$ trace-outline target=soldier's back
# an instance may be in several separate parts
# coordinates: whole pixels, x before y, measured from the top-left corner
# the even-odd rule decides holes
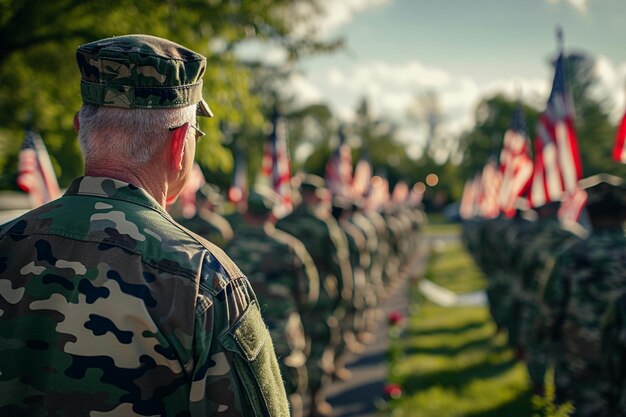
[[[72,415],[86,415],[93,412],[122,414],[132,416],[194,414],[201,410],[210,414],[229,401],[227,406],[240,416],[248,408],[269,409],[277,404],[263,404],[268,388],[247,380],[242,385],[232,364],[245,358],[240,346],[250,343],[260,349],[258,369],[267,369],[266,378],[280,382],[277,365],[267,365],[264,358],[271,356],[271,344],[246,278],[220,249],[178,225],[144,190],[112,179],[85,177],[73,182],[65,196],[23,216],[5,227],[0,234],[0,339],[0,380],[3,387],[0,393],[0,414],[4,416],[45,414],[45,410]]]
[[[575,415],[586,416],[610,415],[607,410],[607,398],[611,390],[610,383],[602,367],[601,351],[601,323],[608,306],[626,291],[626,238],[621,230],[601,230],[595,232],[587,239],[576,243],[559,255],[553,271],[546,285],[543,299],[546,305],[548,313],[546,322],[552,334],[557,337],[555,349],[560,353],[556,355],[555,370],[555,381],[557,388],[565,398],[574,400],[577,410]]]

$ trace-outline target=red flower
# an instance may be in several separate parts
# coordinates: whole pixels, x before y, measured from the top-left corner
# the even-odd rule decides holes
[[[389,383],[384,386],[384,392],[388,397],[396,399],[402,396],[403,391],[402,390],[401,386],[397,384]]]
[[[388,316],[388,323],[393,326],[397,325],[403,320],[403,316],[399,311],[393,310],[395,311],[390,312]]]

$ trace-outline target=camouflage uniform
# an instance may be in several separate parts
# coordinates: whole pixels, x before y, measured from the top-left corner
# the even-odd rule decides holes
[[[365,254],[361,256],[361,263],[365,269],[365,307],[363,328],[361,332],[357,334],[359,341],[366,342],[372,341],[373,333],[377,326],[377,321],[379,313],[378,306],[379,298],[384,294],[384,286],[382,278],[383,268],[383,261],[378,252],[379,243],[376,229],[373,223],[366,217],[362,214],[362,210],[357,207],[349,218],[349,222],[359,229],[365,237]]]
[[[243,214],[236,210],[234,211],[224,215],[224,218],[229,224],[234,233],[236,233],[239,229],[243,227],[245,223],[244,221]]]
[[[576,410],[573,416],[613,416],[609,409],[609,399],[612,391],[611,383],[602,366],[601,351],[601,324],[608,306],[626,291],[626,237],[623,230],[623,224],[626,219],[626,184],[618,177],[605,174],[598,174],[580,181],[578,186],[587,192],[586,208],[593,231],[588,238],[572,245],[558,256],[545,287],[543,298],[542,336],[552,343],[555,354],[555,380],[557,401],[572,401]]]
[[[269,328],[285,381],[288,394],[298,393],[303,394],[307,385],[307,376],[305,367],[307,344],[301,318],[307,316],[317,301],[319,289],[319,278],[313,261],[302,243],[292,236],[278,230],[270,223],[256,225],[247,225],[241,228],[225,249],[228,254],[246,274],[259,300],[265,321]]]
[[[529,376],[536,389],[540,389],[543,385],[550,355],[549,346],[544,343],[545,337],[534,337],[541,319],[539,315],[540,305],[540,294],[544,287],[549,274],[559,253],[582,238],[576,231],[568,228],[557,219],[539,219],[531,229],[532,241],[525,250],[519,266],[519,275],[520,289],[517,299],[519,328],[516,340],[519,349],[525,356]]]
[[[183,216],[182,210],[168,210],[173,216],[178,223],[191,230],[221,248],[225,247],[228,241],[232,240],[233,234],[233,230],[230,223],[221,215],[214,211],[221,203],[223,199],[216,186],[209,184],[203,184],[196,193],[196,209],[194,215],[189,218]]]
[[[380,276],[380,281],[382,284],[381,292],[377,295],[379,299],[387,298],[389,290],[388,286],[388,282],[393,278],[393,274],[389,265],[394,263],[391,259],[390,238],[385,220],[381,214],[375,210],[371,209],[367,209],[363,211],[364,217],[373,225],[377,233],[378,241],[377,255],[372,265],[380,269],[372,273],[376,276]]]
[[[345,237],[330,214],[323,214],[303,202],[291,213],[277,222],[276,227],[287,232],[302,241],[314,260],[320,279],[320,292],[316,307],[303,321],[306,333],[311,336],[312,342],[308,366],[310,390],[317,394],[329,381],[330,376],[333,371],[334,351],[341,339],[339,322],[343,317],[352,295],[350,266],[348,262],[348,251]]]
[[[194,232],[221,248],[224,248],[228,242],[233,238],[233,231],[227,220],[219,214],[203,209],[199,209],[194,216],[188,219],[183,217],[176,217],[175,220],[181,225]]]
[[[5,225],[0,236],[0,415],[143,416],[215,415],[232,416],[289,416],[289,410],[270,336],[263,323],[257,301],[247,279],[220,249],[176,224],[158,203],[143,189],[113,179],[84,177],[74,181],[64,196]]]
[[[351,273],[350,283],[352,290],[350,299],[346,304],[343,317],[340,322],[341,340],[335,351],[335,363],[334,378],[346,380],[350,378],[351,374],[345,366],[347,359],[347,354],[349,350],[353,352],[360,352],[362,347],[356,338],[357,329],[362,321],[362,315],[365,304],[365,289],[366,281],[364,269],[361,263],[361,257],[364,253],[365,247],[365,237],[357,227],[347,221],[349,215],[352,208],[351,202],[346,198],[335,196],[333,200],[332,215],[346,242]]]
[[[602,349],[602,358],[605,370],[610,379],[612,391],[609,401],[609,405],[610,415],[618,417],[626,417],[626,292],[616,300],[611,306],[608,311],[603,324],[601,345]]]
[[[480,242],[478,259],[479,265],[485,274],[488,284],[486,291],[489,303],[490,312],[496,325],[499,330],[505,330],[510,322],[510,307],[512,302],[512,298],[514,281],[513,271],[509,268],[509,258],[512,254],[508,251],[505,251],[502,244],[503,234],[510,225],[510,221],[504,217],[483,220],[480,229],[481,242]]]

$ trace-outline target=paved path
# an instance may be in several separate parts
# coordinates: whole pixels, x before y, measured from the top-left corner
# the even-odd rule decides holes
[[[347,367],[352,373],[352,377],[347,381],[335,381],[328,392],[328,399],[334,410],[333,417],[379,417],[383,415],[376,409],[376,404],[382,402],[383,390],[387,377],[387,366],[385,358],[388,345],[387,326],[387,316],[392,311],[397,310],[405,317],[409,317],[409,279],[396,288],[392,295],[381,304],[381,318],[375,336],[375,342],[366,346],[363,352],[352,356],[348,362]],[[429,242],[424,241],[420,255],[413,266],[410,276],[415,277],[421,277],[426,263],[426,254]]]

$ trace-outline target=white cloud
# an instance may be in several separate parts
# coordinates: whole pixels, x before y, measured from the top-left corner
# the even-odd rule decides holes
[[[348,96],[354,108],[361,97],[367,97],[370,101],[373,113],[400,121],[405,118],[407,110],[420,94],[435,92],[439,100],[445,122],[445,128],[457,133],[471,125],[473,110],[481,91],[477,83],[468,77],[456,77],[441,69],[426,66],[416,61],[410,61],[405,63],[395,64],[384,62],[371,62],[353,66],[347,69],[332,68],[327,70],[320,78],[326,81],[328,85],[325,91],[331,104],[338,101],[345,102]],[[460,121],[458,114],[466,115]],[[413,132],[410,137],[417,137]]]
[[[301,94],[328,103],[338,117],[343,120],[351,120],[360,99],[366,97],[369,101],[373,116],[393,119],[402,127],[397,135],[414,157],[420,155],[426,140],[426,128],[406,120],[407,110],[420,94],[434,92],[437,96],[443,119],[440,133],[446,137],[454,137],[473,126],[476,107],[480,99],[501,93],[512,99],[519,99],[541,111],[545,107],[551,86],[551,77],[533,78],[516,77],[495,79],[484,85],[469,76],[458,76],[436,67],[430,67],[414,60],[396,64],[377,61],[353,65],[346,68],[329,68],[309,74],[308,82],[304,78],[293,82],[294,94]],[[613,104],[610,109],[613,122],[617,122],[626,109],[625,89],[626,75],[626,62],[617,65],[604,56],[597,56],[595,71],[600,80],[597,95],[610,98]]]
[[[597,55],[595,61],[595,66],[594,70],[595,74],[598,78],[599,82],[594,92],[596,98],[603,100],[608,99],[609,108],[607,109],[613,122],[617,122],[622,116],[626,108],[626,99],[625,95],[626,81],[626,61],[619,64],[613,63],[610,59],[602,55]]]
[[[356,107],[361,98],[366,97],[369,101],[373,116],[392,119],[399,125],[398,138],[412,158],[419,158],[423,153],[428,133],[425,125],[407,120],[407,111],[420,95],[431,92],[436,95],[441,112],[442,122],[438,132],[448,145],[440,152],[454,152],[455,148],[449,141],[473,126],[476,106],[481,98],[500,93],[506,94],[513,99],[520,95],[525,102],[533,103],[539,108],[545,105],[550,86],[550,80],[517,78],[494,80],[487,84],[480,84],[473,78],[466,76],[458,76],[439,68],[427,66],[417,61],[409,61],[402,63],[395,63],[375,61],[353,65],[345,68],[329,68],[309,74],[310,84],[302,82],[292,84],[296,87],[301,86],[303,93],[316,86],[321,96],[321,100],[328,103],[338,117],[347,121],[353,119]]]
[[[241,59],[247,61],[259,61],[269,65],[279,65],[285,62],[287,57],[286,51],[282,48],[278,46],[265,43],[258,40],[252,40],[238,44],[235,50],[236,55]]]
[[[291,10],[294,15],[294,20],[299,22],[294,29],[293,34],[297,37],[309,36],[313,34],[320,39],[330,36],[337,29],[351,22],[358,13],[392,2],[393,0],[320,0],[318,4],[321,10],[321,14],[311,9],[312,6],[306,3],[295,3]],[[246,60],[257,60],[269,64],[277,65],[285,62],[287,58],[287,52],[279,46],[263,43],[257,40],[243,41],[237,45],[236,54]],[[224,40],[217,40],[210,45],[218,51],[224,48]]]
[[[280,85],[281,92],[286,95],[294,98],[296,105],[300,106],[304,106],[325,101],[319,88],[308,79],[301,74],[293,73],[286,82]]]
[[[582,13],[586,13],[589,0],[564,0],[577,10]],[[562,0],[546,0],[550,3],[558,3]]]
[[[325,37],[329,35],[334,31],[352,21],[355,15],[364,11],[389,3],[394,0],[322,0],[318,3],[323,15],[311,20],[310,16],[315,15],[311,10],[309,5],[297,3],[295,13],[301,17],[310,17],[307,19],[302,19],[301,27],[297,28],[296,33],[301,34],[307,33],[311,28],[315,31],[319,37]]]

